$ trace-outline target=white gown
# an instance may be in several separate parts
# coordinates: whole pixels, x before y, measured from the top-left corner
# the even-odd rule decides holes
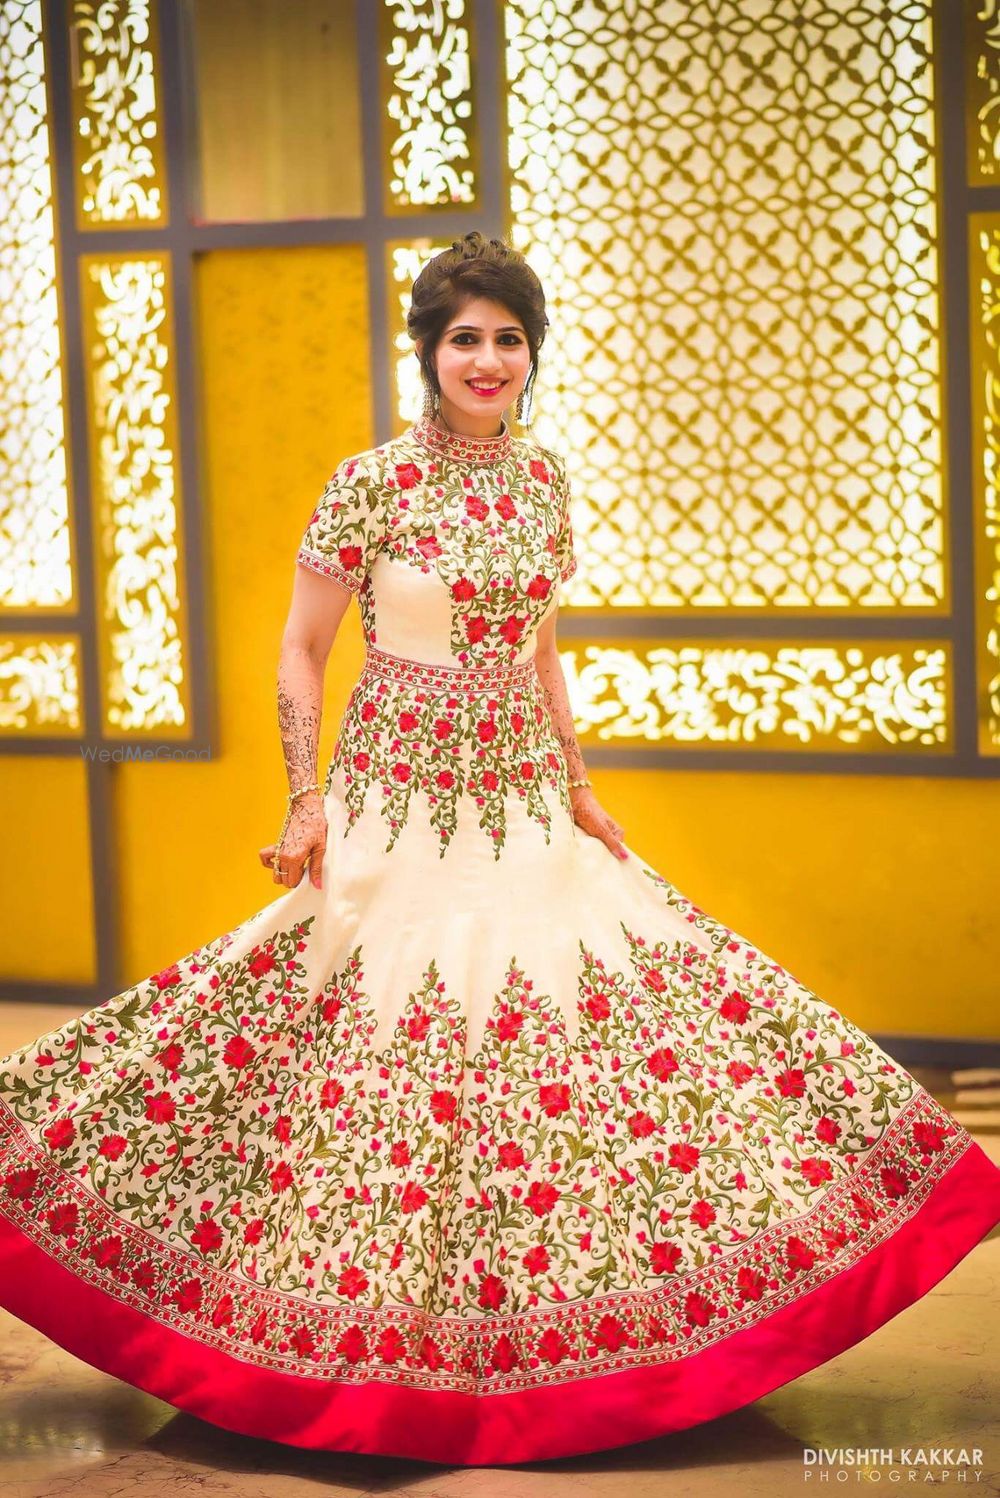
[[[324,788],[329,837],[320,890],[304,878],[238,927],[0,1061],[0,1303],[88,1362],[220,1426],[289,1443],[493,1466],[609,1447],[691,1425],[753,1400],[858,1341],[927,1291],[1000,1220],[1000,1172],[960,1124],[867,1036],[747,940],[701,910],[633,851],[625,862],[573,823],[565,767],[533,663],[536,635],[575,566],[565,462],[523,438],[461,439],[421,420],[396,439],[340,463],[307,525],[298,559],[358,596],[368,655],[344,714]]]

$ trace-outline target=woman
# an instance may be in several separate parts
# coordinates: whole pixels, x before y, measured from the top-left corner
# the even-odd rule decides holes
[[[596,799],[577,743],[554,636],[561,584],[576,566],[564,459],[510,431],[501,413],[528,403],[546,323],[542,286],[519,253],[474,232],[431,260],[415,281],[409,323],[427,388],[425,414],[399,437],[341,461],[305,527],[281,657],[278,712],[291,792],[284,829],[259,857],[285,892],[241,926],[0,1062],[0,1302],[83,1359],[217,1425],[289,1443],[468,1464],[504,1464],[606,1448],[688,1426],[753,1400],[856,1343],[927,1291],[1000,1221],[1000,1173],[960,1124],[859,1029],[626,848],[621,827]],[[360,607],[367,650],[322,787],[316,761],[325,661],[352,596]]]

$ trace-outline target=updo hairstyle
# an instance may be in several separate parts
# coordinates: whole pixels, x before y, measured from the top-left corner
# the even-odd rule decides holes
[[[411,303],[407,316],[407,331],[412,341],[423,339],[423,347],[418,356],[423,378],[439,399],[441,393],[434,364],[437,346],[445,329],[468,299],[483,296],[508,308],[524,328],[531,357],[531,369],[517,405],[518,421],[527,421],[538,364],[537,359],[548,325],[542,284],[521,253],[499,238],[486,239],[478,230],[472,230],[427,262],[413,282]]]

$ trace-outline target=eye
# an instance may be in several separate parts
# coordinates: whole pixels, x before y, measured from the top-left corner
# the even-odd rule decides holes
[[[501,339],[509,339],[516,345],[521,343],[520,336],[512,332],[500,335]],[[454,336],[451,341],[457,344],[460,340],[473,337],[472,333],[463,332]]]

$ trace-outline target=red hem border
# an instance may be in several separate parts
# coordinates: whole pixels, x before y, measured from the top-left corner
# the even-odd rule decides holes
[[[210,1349],[124,1304],[55,1261],[0,1213],[0,1305],[79,1359],[180,1409],[229,1431],[305,1448],[395,1456],[448,1465],[505,1466],[611,1449],[696,1425],[753,1402],[861,1341],[928,1292],[1000,1222],[1000,1170],[974,1140],[907,1221],[854,1265],[758,1323],[690,1356],[647,1368],[587,1377],[551,1388],[485,1396],[407,1389],[374,1380],[367,1388],[278,1374]]]

